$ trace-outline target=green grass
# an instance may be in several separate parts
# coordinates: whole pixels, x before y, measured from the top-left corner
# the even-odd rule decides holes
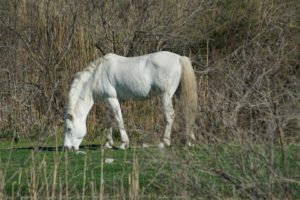
[[[51,148],[40,150],[16,147],[7,149],[9,142],[4,142],[0,151],[0,178],[4,197],[9,198],[42,196],[46,198],[57,197],[76,199],[91,198],[102,194],[108,199],[130,198],[130,191],[137,190],[141,199],[156,199],[160,198],[169,199],[191,199],[200,198],[221,199],[225,197],[232,198],[264,198],[272,196],[279,198],[300,198],[300,163],[299,146],[293,145],[286,147],[284,161],[279,146],[272,149],[256,146],[247,148],[233,145],[207,145],[195,148],[173,147],[162,150],[155,148],[131,148],[125,151],[106,149],[102,152],[99,147],[85,148],[86,155],[72,152],[61,152]],[[104,192],[100,192],[101,175],[104,180]],[[102,162],[107,158],[111,158],[115,161],[110,164]],[[134,188],[132,180],[139,184],[139,189]],[[22,145],[27,146],[25,140]]]
[[[99,184],[100,180],[101,166],[101,151],[91,150],[86,151],[87,155],[80,154],[49,151],[37,151],[25,149],[17,149],[13,150],[1,150],[1,165],[4,170],[4,174],[6,178],[5,183],[5,192],[8,196],[17,190],[21,195],[28,196],[28,190],[30,190],[28,184],[33,182],[32,178],[34,171],[36,174],[37,187],[43,188],[46,192],[46,179],[49,183],[53,184],[54,181],[55,165],[57,166],[57,184],[62,184],[62,189],[65,190],[68,184],[71,195],[72,194],[81,193],[83,186],[88,188],[87,190],[91,189],[89,185],[92,180],[95,184],[95,188],[100,188]],[[103,173],[106,186],[112,185],[114,181],[120,181],[128,179],[128,175],[132,167],[132,150],[127,151],[130,155],[126,158],[124,152],[111,150],[113,151],[105,151],[104,156],[106,158],[113,158],[114,162],[111,164],[104,164]],[[83,182],[84,173],[86,177],[86,183]],[[106,189],[110,190],[113,188],[108,188]],[[58,191],[59,193],[63,191]]]

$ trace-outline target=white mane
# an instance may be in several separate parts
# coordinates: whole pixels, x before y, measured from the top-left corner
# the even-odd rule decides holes
[[[103,58],[100,58],[90,63],[83,71],[79,72],[77,72],[72,82],[68,97],[67,112],[67,114],[74,114],[74,110],[78,101],[83,90],[85,85],[88,81],[97,67],[99,67],[103,61]]]

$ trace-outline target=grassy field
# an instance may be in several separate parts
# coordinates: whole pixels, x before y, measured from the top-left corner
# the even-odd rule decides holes
[[[18,199],[23,198],[40,199],[84,199],[136,199],[215,199],[232,198],[236,199],[243,198],[249,199],[266,198],[284,198],[295,199],[300,198],[300,163],[299,146],[291,145],[286,147],[283,158],[280,148],[266,149],[260,146],[255,146],[247,148],[234,145],[204,145],[200,147],[189,148],[183,147],[173,147],[161,150],[156,148],[131,148],[125,151],[114,149],[101,150],[100,145],[87,145],[81,148],[86,154],[70,152],[62,152],[58,147],[37,148],[25,147],[24,142],[21,147],[7,148],[9,144],[4,142],[0,151],[0,194],[5,199]],[[108,163],[110,159],[114,159],[112,163]]]

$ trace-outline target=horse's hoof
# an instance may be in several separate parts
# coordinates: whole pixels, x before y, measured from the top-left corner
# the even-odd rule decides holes
[[[163,142],[165,146],[168,147],[171,145],[170,139],[166,138],[163,138],[162,144]]]
[[[128,148],[129,146],[129,144],[125,142],[123,142],[120,146],[119,148],[122,150],[124,150]]]
[[[195,143],[194,145],[193,143],[189,141],[188,143],[187,141],[187,146],[190,147],[195,147]]]
[[[112,145],[108,142],[106,142],[106,144],[104,146],[105,148],[112,149]]]
[[[158,144],[158,148],[162,149],[165,148],[165,144],[162,142]]]
[[[150,147],[149,144],[147,144],[143,143],[142,146],[142,148],[149,148]]]

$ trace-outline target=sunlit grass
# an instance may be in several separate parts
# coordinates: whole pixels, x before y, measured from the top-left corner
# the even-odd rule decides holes
[[[300,197],[300,186],[298,181],[300,176],[299,147],[295,145],[291,145],[286,148],[285,155],[286,160],[283,164],[280,148],[274,147],[273,152],[273,164],[268,158],[269,150],[257,145],[254,149],[233,145],[216,146],[212,145],[204,145],[200,147],[189,148],[185,147],[173,147],[163,150],[155,148],[131,148],[125,151],[114,149],[106,149],[102,152],[99,145],[81,147],[86,154],[56,151],[55,147],[42,150],[19,148],[6,149],[0,148],[0,169],[4,183],[3,193],[5,197],[28,197],[33,198],[42,195],[48,198],[70,198],[75,199],[103,197],[107,199],[130,198],[135,191],[140,197],[153,199],[160,198],[171,198],[187,199],[201,196],[212,198],[215,194],[217,198],[226,197],[237,198],[264,197],[264,193],[271,184],[273,188],[274,196],[283,197],[282,190],[288,192],[290,197]],[[100,181],[102,176],[104,181],[103,186],[104,190],[100,191]],[[113,163],[106,163],[106,159],[113,159]],[[281,177],[289,177],[290,181]]]

